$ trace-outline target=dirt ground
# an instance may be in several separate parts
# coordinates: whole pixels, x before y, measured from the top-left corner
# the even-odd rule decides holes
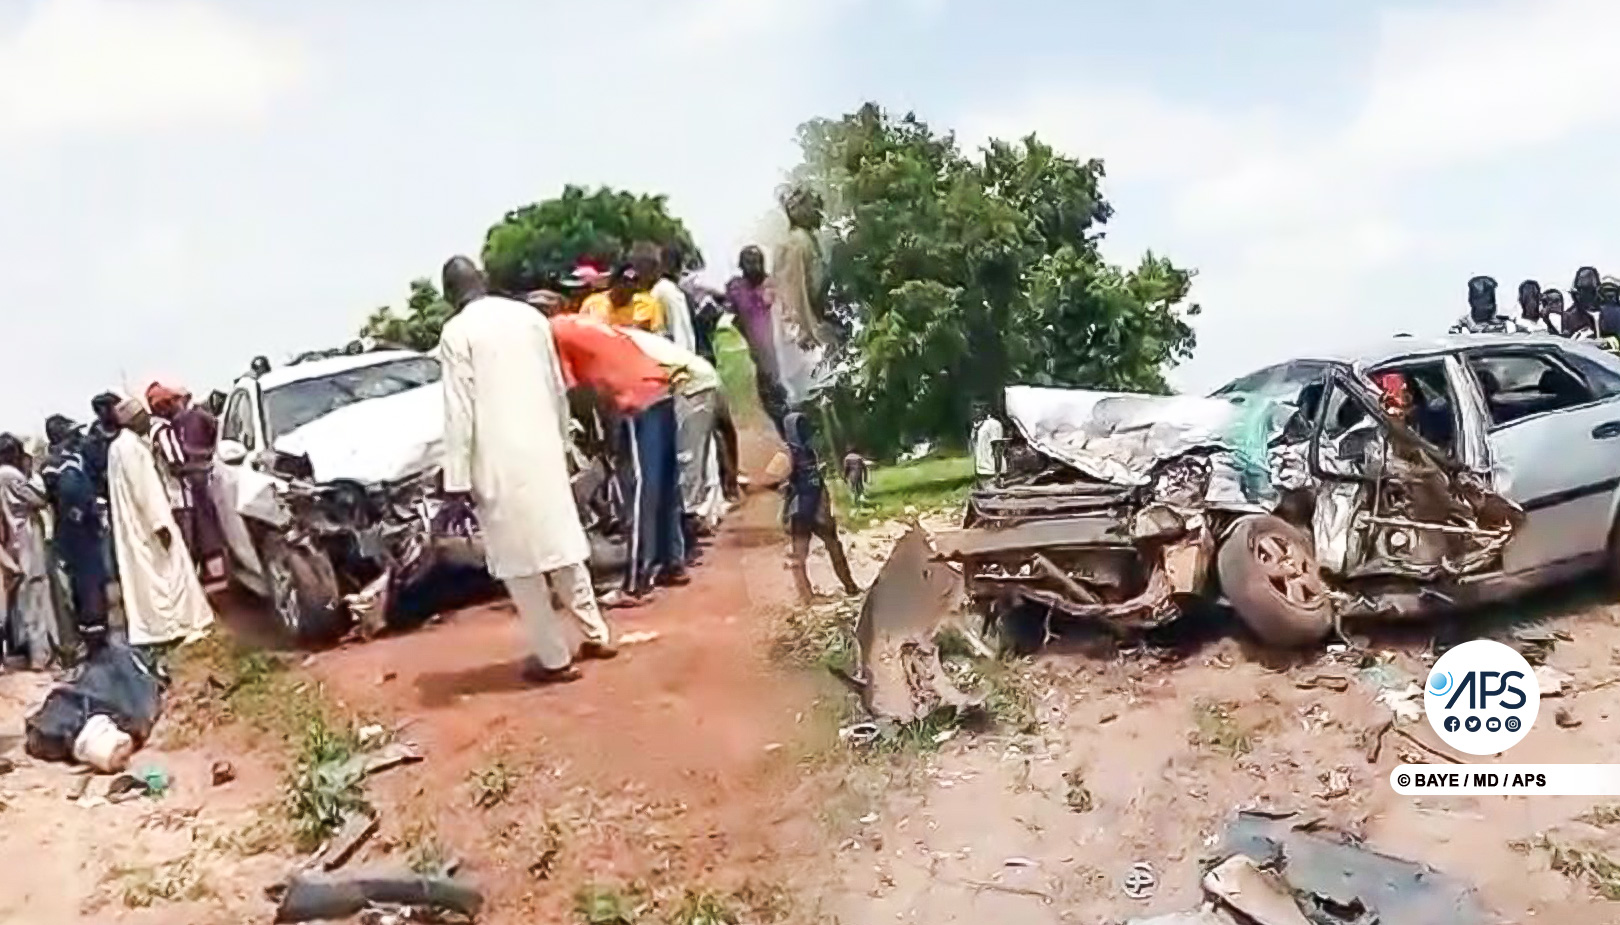
[[[1591,849],[1620,857],[1620,832],[1612,813],[1587,815],[1606,801],[1586,798],[1403,797],[1392,792],[1387,776],[1397,763],[1443,763],[1398,734],[1385,734],[1377,761],[1368,760],[1371,741],[1392,712],[1376,700],[1383,684],[1427,677],[1429,637],[1409,632],[1370,640],[1367,652],[1326,655],[1277,669],[1251,657],[1232,637],[1192,646],[1185,651],[1077,652],[1056,645],[1031,668],[1042,722],[1037,735],[955,738],[915,768],[852,771],[866,802],[851,808],[838,855],[837,899],[829,904],[843,925],[897,922],[1108,923],[1196,908],[1203,865],[1231,815],[1248,808],[1296,811],[1364,839],[1375,850],[1432,866],[1477,884],[1486,907],[1507,923],[1613,924],[1620,912],[1588,883],[1550,869],[1550,847]],[[1517,763],[1611,763],[1620,761],[1620,687],[1603,685],[1620,677],[1620,610],[1593,595],[1580,594],[1485,617],[1495,633],[1530,622],[1567,632],[1546,663],[1575,677],[1574,690],[1544,701],[1535,730],[1505,759]],[[1159,884],[1151,898],[1131,899],[1122,882],[1138,861],[1150,864]],[[1398,728],[1440,745],[1421,719]],[[1581,725],[1565,729],[1553,720],[1561,708]],[[1361,671],[1363,657],[1381,667]],[[1473,638],[1467,625],[1449,630]]]
[[[737,922],[1108,923],[1196,906],[1201,865],[1225,822],[1239,808],[1297,809],[1364,838],[1370,846],[1469,879],[1503,922],[1613,923],[1620,914],[1593,883],[1552,870],[1550,847],[1583,847],[1620,858],[1620,812],[1585,817],[1600,799],[1401,798],[1386,783],[1396,762],[1432,760],[1399,734],[1385,734],[1377,761],[1368,761],[1368,734],[1390,718],[1378,692],[1426,676],[1431,637],[1423,632],[1375,635],[1364,649],[1274,667],[1226,633],[1168,648],[1121,651],[1076,636],[1016,669],[1036,705],[1032,731],[960,732],[937,747],[872,754],[849,750],[834,734],[852,699],[816,672],[787,670],[767,657],[791,592],[772,498],[758,497],[729,520],[690,587],[663,594],[649,607],[611,613],[619,631],[639,637],[614,661],[588,664],[584,681],[541,691],[519,683],[523,634],[503,601],[447,615],[415,631],[294,661],[297,675],[359,721],[381,721],[421,747],[427,760],[375,776],[367,787],[383,826],[350,867],[455,859],[489,898],[483,922],[583,921],[574,910],[582,890],[651,922],[701,922],[703,909],[732,908]],[[200,923],[269,921],[273,907],[262,892],[297,863],[277,822],[286,747],[238,726],[157,736],[133,767],[162,767],[174,782],[167,796],[112,805],[95,800],[106,779],[91,782],[88,801],[70,802],[79,774],[26,759],[16,736],[48,681],[18,672],[0,676],[0,754],[18,763],[0,782],[0,923]],[[1489,631],[1532,620],[1569,633],[1546,660],[1575,678],[1571,692],[1545,701],[1536,728],[1509,756],[1513,762],[1620,762],[1620,660],[1620,609],[1588,594],[1493,613]],[[890,523],[848,540],[859,580],[869,583],[900,527]],[[1148,899],[1127,898],[1120,881],[1137,861],[1151,865],[1159,885]],[[237,768],[238,780],[213,788],[207,768],[222,757]],[[824,589],[835,585],[819,554],[812,573]],[[1560,707],[1581,725],[1565,729],[1552,720]]]

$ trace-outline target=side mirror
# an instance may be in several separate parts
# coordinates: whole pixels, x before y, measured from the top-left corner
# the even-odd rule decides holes
[[[221,440],[217,445],[216,452],[217,458],[222,462],[228,465],[240,465],[247,459],[248,451],[244,445],[234,440]]]

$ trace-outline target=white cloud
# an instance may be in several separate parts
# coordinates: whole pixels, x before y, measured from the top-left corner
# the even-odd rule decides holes
[[[70,134],[171,127],[199,122],[238,122],[260,118],[278,96],[297,85],[306,73],[306,60],[296,44],[230,16],[219,7],[194,0],[41,0],[13,33],[0,36],[0,134],[48,140]]]

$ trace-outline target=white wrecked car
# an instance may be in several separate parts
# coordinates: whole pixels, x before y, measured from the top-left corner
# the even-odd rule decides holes
[[[441,563],[481,567],[484,560],[476,539],[434,536],[431,527],[443,449],[441,369],[436,358],[412,352],[390,350],[310,360],[278,368],[258,377],[243,377],[232,387],[222,417],[210,485],[228,550],[227,569],[231,581],[268,600],[287,631],[298,642],[315,643],[336,639],[357,622],[364,636],[382,629],[395,592],[416,582]]]
[[[1237,380],[1208,397],[1130,395],[1055,389],[1009,388],[1006,405],[1017,435],[1006,448],[1004,473],[972,494],[968,528],[938,537],[940,555],[963,564],[969,594],[987,615],[1067,616],[1128,633],[1151,629],[1196,609],[1197,602],[1224,598],[1260,640],[1282,647],[1317,644],[1341,619],[1419,617],[1480,604],[1601,568],[1620,575],[1620,361],[1592,344],[1540,335],[1460,335],[1432,340],[1401,338],[1363,350],[1303,357]]]

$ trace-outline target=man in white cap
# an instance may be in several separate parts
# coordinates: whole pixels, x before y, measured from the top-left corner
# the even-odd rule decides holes
[[[126,397],[115,410],[121,428],[108,449],[108,479],[112,531],[129,640],[132,645],[153,645],[201,639],[215,619],[178,526],[147,438],[151,428],[150,413],[140,400]]]

